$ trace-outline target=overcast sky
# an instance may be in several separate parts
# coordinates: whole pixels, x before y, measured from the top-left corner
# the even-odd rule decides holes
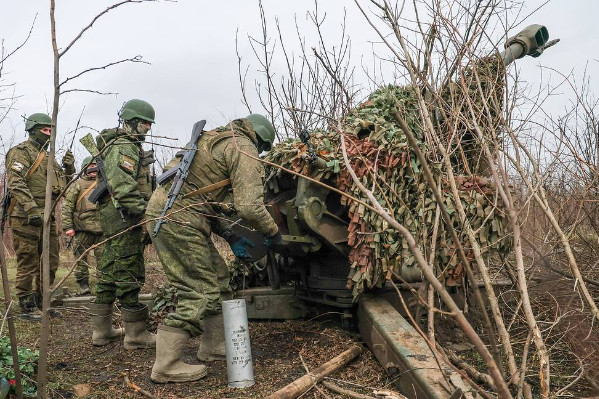
[[[156,110],[155,134],[173,136],[185,142],[195,121],[206,118],[210,129],[247,114],[240,95],[235,39],[238,31],[240,52],[253,77],[259,68],[246,37],[261,35],[258,0],[201,1],[197,0],[180,0],[176,2],[161,2],[125,5],[101,18],[61,60],[62,79],[88,68],[139,55],[150,64],[124,64],[105,70],[90,73],[68,85],[67,89],[88,89],[119,94],[106,96],[83,93],[71,93],[62,98],[59,120],[58,141],[62,143],[71,141],[63,135],[68,130],[73,129],[84,105],[85,109],[81,124],[99,129],[117,126],[117,110],[130,98],[141,98],[151,103]],[[6,50],[11,51],[24,40],[37,14],[30,40],[4,64],[2,84],[14,83],[14,91],[18,99],[14,110],[0,127],[3,140],[15,134],[17,142],[25,138],[22,116],[37,112],[51,112],[53,89],[53,63],[50,37],[49,0],[0,0],[0,36]],[[534,22],[548,26],[551,38],[559,37],[562,42],[539,58],[521,60],[517,66],[524,80],[534,87],[560,82],[558,76],[542,66],[554,68],[566,74],[573,71],[580,80],[585,70],[591,78],[591,87],[595,93],[599,87],[592,77],[599,71],[598,55],[599,39],[596,28],[599,2],[592,0],[551,0],[526,20],[521,20],[546,1],[527,1],[519,16],[512,16],[513,20],[522,21],[519,29]],[[325,0],[319,2],[320,13],[326,16],[324,30],[327,40],[337,44],[344,8],[347,12],[348,33],[352,40],[352,60],[359,70],[361,62],[371,54],[376,35],[351,0]],[[274,18],[278,17],[290,49],[297,44],[294,17],[301,26],[308,49],[317,44],[314,30],[306,18],[307,11],[314,9],[314,1],[263,0],[267,19],[274,36]],[[57,0],[56,14],[59,46],[64,48],[94,16],[116,1]],[[548,105],[553,112],[558,112],[573,96],[564,86]],[[355,84],[368,85],[357,75]],[[254,112],[262,112],[254,98]],[[76,148],[79,160],[84,154],[82,149]],[[78,138],[90,131],[81,129]],[[5,90],[0,97],[6,97],[10,93]],[[370,2],[361,1],[367,8]]]

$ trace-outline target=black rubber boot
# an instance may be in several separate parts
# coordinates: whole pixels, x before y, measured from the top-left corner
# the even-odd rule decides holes
[[[43,298],[41,293],[37,293],[32,294],[35,300],[35,304],[40,311],[43,311]],[[48,311],[51,318],[58,318],[62,317],[62,314],[54,308],[50,307]]]
[[[42,313],[38,310],[36,305],[34,301],[33,295],[26,295],[28,296],[19,297],[19,305],[21,312],[19,317],[25,320],[32,321],[40,321],[42,318]]]
[[[79,295],[83,296],[90,295],[91,293],[89,282],[88,280],[80,280],[82,281],[78,281],[80,287],[80,291]]]

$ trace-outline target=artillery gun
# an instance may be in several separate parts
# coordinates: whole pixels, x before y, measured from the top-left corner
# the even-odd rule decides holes
[[[402,316],[403,309],[393,306],[382,278],[376,283],[376,274],[363,291],[357,288],[356,271],[360,271],[360,261],[367,261],[374,253],[356,253],[356,239],[351,237],[361,216],[357,206],[344,198],[338,190],[328,188],[322,184],[349,189],[348,184],[340,184],[338,167],[332,157],[323,156],[307,132],[301,132],[299,139],[287,143],[287,158],[267,158],[282,166],[295,165],[299,175],[275,168],[268,168],[265,192],[265,199],[272,215],[282,233],[286,248],[282,255],[275,255],[262,246],[262,237],[239,224],[235,224],[236,233],[247,237],[257,245],[249,251],[255,260],[265,259],[270,285],[275,291],[293,281],[295,298],[309,303],[329,305],[349,314],[359,302],[357,322],[363,339],[392,378],[397,378],[397,387],[410,397],[441,398],[476,397],[459,375],[447,365],[440,366],[422,338]],[[548,30],[542,25],[531,25],[507,40],[504,52],[490,57],[498,67],[495,71],[503,75],[502,69],[517,59],[527,56],[537,57],[557,40],[549,42]],[[403,283],[419,283],[423,278],[419,268],[415,263],[404,262],[406,257],[396,256],[395,272]],[[378,132],[372,125],[354,130],[357,141],[367,141]],[[470,165],[471,174],[484,174],[487,166]],[[432,110],[438,124],[443,124],[444,113]],[[371,231],[361,231],[364,235],[377,233]],[[391,276],[387,259],[387,276]],[[455,274],[447,279],[455,282]],[[265,318],[277,318],[271,313]],[[382,262],[381,273],[386,271]],[[502,248],[509,251],[509,244]],[[272,308],[277,307],[273,299]],[[361,250],[368,247],[368,241]]]
[[[321,182],[334,187],[339,184],[335,180],[339,173],[330,173],[331,178],[318,180],[303,177],[274,168],[270,168],[271,173],[267,176],[265,200],[283,236],[283,240],[287,248],[282,256],[269,255],[267,259],[269,282],[274,289],[291,280],[297,282],[297,296],[308,301],[330,305],[341,308],[351,308],[354,304],[352,292],[346,287],[349,269],[348,258],[352,248],[348,240],[348,227],[350,223],[347,201],[344,202],[338,190],[332,190],[324,186]],[[555,44],[557,40],[548,42],[548,30],[542,25],[531,25],[507,41],[505,50],[498,56],[505,66],[527,55],[537,57],[548,47]],[[302,131],[298,140],[293,140],[291,145],[297,148],[298,156],[294,161],[301,163],[301,169],[321,170],[326,169],[327,160],[319,157],[310,144],[310,136],[308,132]],[[268,252],[259,236],[240,224],[234,223],[236,232],[247,236],[251,235],[256,246],[250,250],[254,261],[265,256]],[[402,280],[409,283],[422,281],[422,276],[416,265],[400,268]],[[359,140],[368,140],[370,131],[366,129],[365,134],[359,134]]]

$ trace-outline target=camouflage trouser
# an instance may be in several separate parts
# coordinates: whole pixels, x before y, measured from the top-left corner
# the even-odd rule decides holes
[[[138,295],[145,281],[145,268],[143,254],[143,245],[141,241],[142,233],[142,227],[137,227],[113,238],[105,243],[104,250],[98,268],[98,279],[95,303],[111,304],[118,298],[123,307],[135,307],[139,304]]]
[[[41,283],[41,258],[43,243],[43,228],[29,225],[28,226],[26,218],[14,217],[10,217],[10,224],[13,234],[14,247],[17,258],[16,293],[18,297],[24,297],[36,292],[41,292],[42,288]],[[56,223],[55,221],[50,221],[50,285],[54,282],[55,275],[59,264],[59,244]],[[34,291],[33,283],[34,279],[36,287]]]
[[[211,239],[192,227],[171,222],[163,224],[157,237],[151,239],[158,254],[170,284],[177,289],[178,297],[178,302],[175,314],[170,312],[162,324],[172,327],[186,330],[193,336],[201,335],[200,320],[210,314],[217,314],[221,312],[221,295],[230,292],[228,271],[227,266],[215,247]],[[148,222],[148,232],[153,230],[155,222]]]
[[[79,258],[82,254],[92,246],[102,240],[102,234],[100,234],[84,231],[77,231],[72,242],[72,248],[75,259]],[[88,261],[91,250],[77,262],[77,266],[75,270],[75,278],[78,283],[84,282],[88,282],[89,278],[89,265]],[[93,255],[96,261],[96,265],[99,266],[103,251],[103,245],[100,245],[93,250]]]

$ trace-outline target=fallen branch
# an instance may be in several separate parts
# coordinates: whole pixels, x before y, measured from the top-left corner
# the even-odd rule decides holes
[[[358,393],[347,389],[342,388],[335,384],[331,382],[327,381],[323,381],[320,383],[328,389],[336,393],[343,395],[348,396],[355,399],[376,399],[375,397]]]
[[[143,389],[131,381],[128,374],[128,371],[124,371],[126,372],[121,372],[121,374],[124,378],[125,384],[136,392],[140,393],[149,398],[153,399],[157,399],[158,398],[149,392]]]
[[[361,354],[362,348],[356,345],[330,360],[311,372],[294,381],[281,389],[269,395],[266,399],[294,399],[298,397],[303,393],[314,385],[323,380],[327,376],[345,367],[348,363]]]
[[[480,372],[474,367],[470,364],[459,357],[455,352],[451,350],[446,348],[441,349],[446,352],[446,354],[453,364],[460,368],[465,372],[475,381],[479,383],[485,384],[490,387],[494,386],[492,377],[487,374]]]

